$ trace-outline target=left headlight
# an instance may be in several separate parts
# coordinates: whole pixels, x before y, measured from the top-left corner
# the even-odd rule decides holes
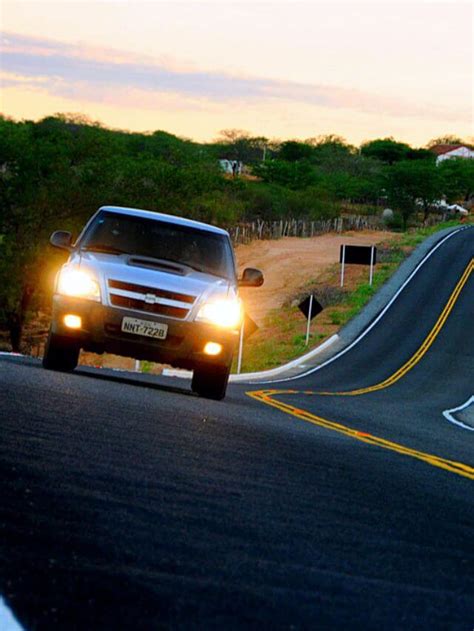
[[[97,301],[100,301],[100,289],[98,281],[90,274],[84,271],[73,269],[63,268],[59,275],[57,286],[57,292],[64,295],[84,298]]]
[[[196,319],[206,321],[215,325],[227,328],[232,328],[236,329],[240,326],[242,319],[242,306],[240,300],[236,299],[221,299],[206,303],[200,308]]]

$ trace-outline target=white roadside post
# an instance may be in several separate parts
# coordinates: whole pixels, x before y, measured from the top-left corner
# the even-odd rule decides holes
[[[341,279],[340,286],[343,287],[344,282],[344,278],[345,258],[345,250],[346,246],[344,244],[342,247],[342,258],[341,275]]]
[[[308,346],[309,341],[310,329],[310,325],[312,312],[313,302],[313,294],[310,295],[309,309],[307,321],[306,336],[305,346]]]
[[[374,258],[375,252],[375,246],[372,245],[371,248],[370,268],[369,283],[370,287],[372,285],[373,277]]]
[[[243,351],[244,329],[244,319],[243,317],[240,331],[239,346],[238,356],[237,369],[237,374],[240,374],[241,370],[242,358]]]
[[[135,360],[135,372],[140,372],[140,360]]]

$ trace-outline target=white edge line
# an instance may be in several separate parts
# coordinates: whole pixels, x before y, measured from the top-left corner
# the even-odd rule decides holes
[[[0,628],[3,631],[24,631],[23,627],[20,625],[13,615],[10,609],[6,605],[2,597],[0,595]]]
[[[453,231],[436,244],[418,264],[406,280],[397,291],[384,308],[369,326],[349,345],[331,358],[319,365],[305,372],[298,375],[276,380],[258,382],[259,384],[266,384],[287,382],[303,378],[312,374],[320,370],[344,355],[363,339],[378,323],[405,288],[422,267],[436,251],[440,247],[449,239],[460,232],[467,229],[463,226],[457,230]]]
[[[443,411],[443,416],[450,422],[470,431],[474,431],[474,427],[468,426],[461,422],[455,419],[451,414],[452,413],[464,410],[465,409],[474,403],[474,394],[465,403],[458,407],[450,409]]]

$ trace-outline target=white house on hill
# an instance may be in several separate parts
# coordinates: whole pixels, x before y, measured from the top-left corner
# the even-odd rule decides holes
[[[436,161],[437,166],[443,161],[447,159],[456,158],[461,158],[474,159],[474,151],[468,147],[462,145],[444,144],[440,144],[433,146],[430,150],[437,156]]]

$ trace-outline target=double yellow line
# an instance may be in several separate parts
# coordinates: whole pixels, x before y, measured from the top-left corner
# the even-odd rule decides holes
[[[474,467],[438,456],[412,449],[403,445],[372,435],[320,417],[302,409],[275,399],[276,395],[292,395],[297,394],[335,396],[355,396],[365,394],[386,388],[394,384],[405,375],[421,360],[433,343],[440,332],[474,269],[474,259],[471,259],[434,326],[414,355],[399,369],[388,378],[378,384],[368,387],[346,392],[323,392],[269,389],[257,391],[247,392],[247,395],[256,400],[271,406],[297,418],[321,427],[334,431],[365,443],[373,445],[411,457],[437,467],[470,479],[474,479]]]

